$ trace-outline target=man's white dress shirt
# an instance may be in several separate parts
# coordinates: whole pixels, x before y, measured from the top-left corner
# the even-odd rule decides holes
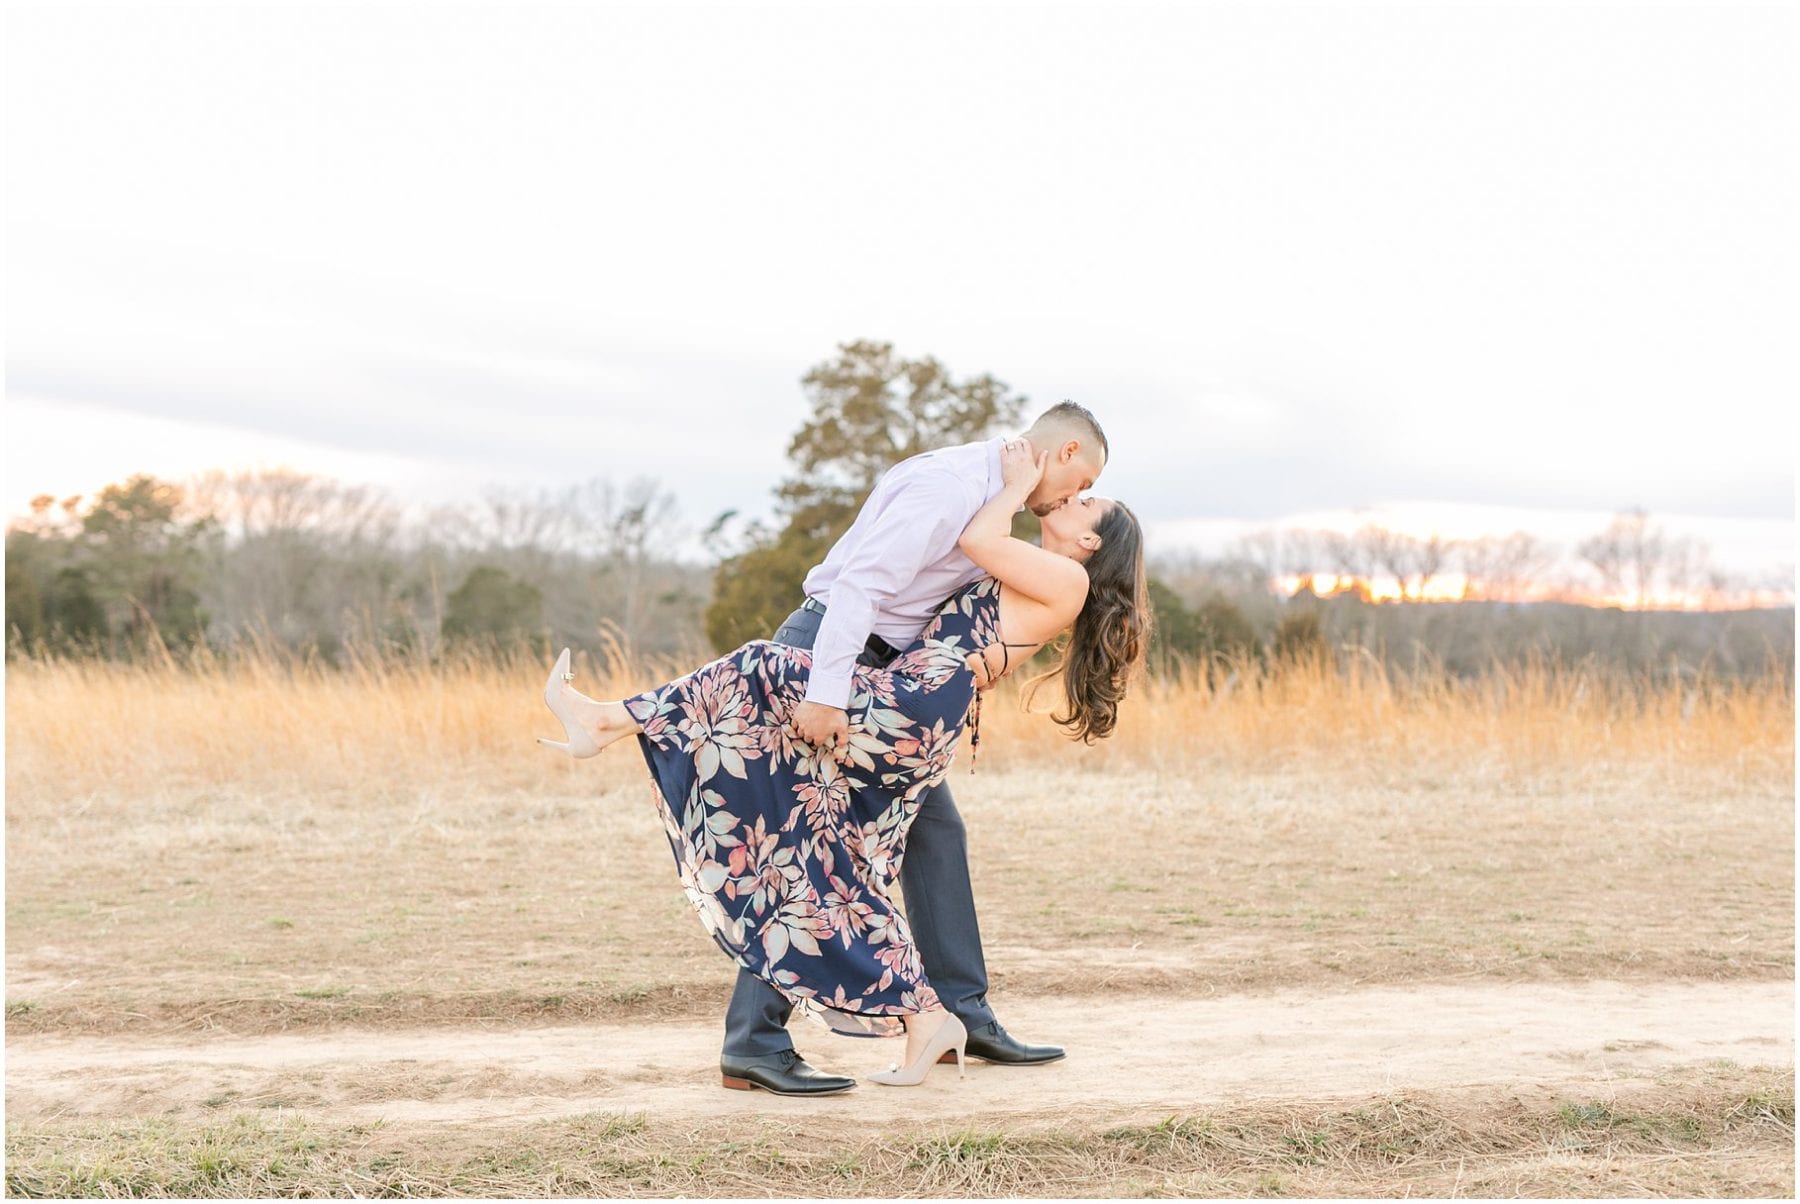
[[[805,594],[827,606],[816,637],[806,700],[843,709],[848,706],[853,668],[871,632],[901,650],[912,643],[950,595],[985,575],[957,546],[960,535],[977,511],[1002,490],[1001,449],[1005,438],[996,438],[923,453],[896,464],[879,480],[853,524],[804,580]]]

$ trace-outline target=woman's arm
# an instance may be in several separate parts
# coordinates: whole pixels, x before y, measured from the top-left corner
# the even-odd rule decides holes
[[[1002,451],[1003,489],[972,518],[959,539],[959,547],[969,559],[1009,588],[1061,614],[1065,622],[1078,613],[1087,593],[1087,574],[1080,564],[1067,557],[1052,553],[1010,536],[1012,518],[1036,485],[1047,463],[1049,453],[1034,457],[1028,444]]]

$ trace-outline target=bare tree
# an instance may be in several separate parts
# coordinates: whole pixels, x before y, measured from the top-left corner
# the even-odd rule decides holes
[[[569,515],[577,534],[576,545],[598,561],[597,577],[611,585],[615,612],[607,616],[617,625],[628,642],[638,641],[644,633],[650,602],[648,579],[652,563],[666,558],[678,534],[676,500],[652,478],[637,477],[620,487],[605,479],[593,479],[571,493]]]
[[[1602,586],[1628,608],[1646,608],[1666,592],[1687,593],[1706,578],[1711,552],[1699,541],[1669,535],[1660,524],[1652,522],[1647,512],[1642,509],[1616,514],[1603,531],[1580,543],[1576,551],[1596,571]]]
[[[1366,558],[1392,576],[1403,599],[1417,600],[1422,598],[1431,582],[1443,571],[1454,549],[1454,544],[1435,533],[1423,539],[1376,524],[1367,524],[1354,537],[1364,547]]]
[[[291,644],[341,642],[346,613],[384,614],[391,606],[395,575],[390,554],[403,519],[398,508],[384,491],[283,468],[227,472],[216,470],[189,479],[184,505],[191,515],[210,518],[220,537],[209,543],[206,600],[215,636],[228,643],[254,629],[266,631]]]
[[[573,535],[570,494],[546,489],[516,489],[490,485],[478,498],[460,505],[437,508],[430,519],[436,534],[447,546],[461,552],[534,561],[541,570],[546,559],[565,547]]]
[[[1388,532],[1372,524],[1366,524],[1353,533],[1324,530],[1313,532],[1321,558],[1327,562],[1338,576],[1349,579],[1365,594],[1381,563],[1381,550]]]
[[[1488,600],[1521,600],[1530,584],[1554,560],[1554,550],[1529,533],[1519,531],[1503,536],[1486,536],[1462,541],[1456,549],[1456,561],[1465,579],[1464,596],[1471,599]]]
[[[1276,528],[1263,528],[1245,534],[1230,542],[1225,549],[1226,557],[1249,567],[1263,582],[1266,589],[1279,577],[1283,575],[1281,561],[1282,533]]]
[[[386,543],[398,530],[401,515],[389,496],[379,489],[282,468],[226,472],[216,469],[190,479],[186,489],[188,504],[194,511],[212,516],[231,537],[245,538],[306,531],[354,542]]]
[[[1225,562],[1238,566],[1238,575],[1253,577],[1259,589],[1272,589],[1284,594],[1291,588],[1287,578],[1308,585],[1327,563],[1336,563],[1326,546],[1333,533],[1297,528],[1266,527],[1248,532],[1229,543],[1224,550]]]
[[[1279,579],[1292,574],[1292,533],[1269,527],[1249,532],[1233,541],[1225,549],[1226,559],[1242,566],[1244,571],[1258,580],[1262,589],[1277,589]]]
[[[1296,576],[1311,575],[1317,571],[1324,554],[1321,549],[1320,532],[1304,529],[1291,529],[1282,533],[1277,564],[1281,574]]]

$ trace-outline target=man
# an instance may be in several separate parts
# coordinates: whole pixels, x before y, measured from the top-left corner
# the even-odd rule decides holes
[[[814,650],[807,695],[791,720],[798,735],[822,749],[839,750],[850,740],[846,711],[855,663],[883,666],[919,635],[946,598],[984,574],[956,546],[973,514],[1001,491],[1000,438],[915,455],[890,469],[878,482],[854,523],[804,581],[805,601],[772,637],[777,642]],[[968,868],[965,831],[946,780],[923,795],[908,835],[901,877],[907,916],[926,973],[945,1006],[968,1029],[967,1055],[998,1064],[1037,1064],[1061,1058],[1062,1048],[1024,1045],[1002,1029],[986,1001],[987,981]],[[759,977],[741,969],[728,1010],[721,1069],[725,1086],[800,1095],[827,1094],[851,1089],[856,1080],[820,1072],[801,1059],[785,1030],[792,1005]],[[1107,459],[1107,442],[1091,412],[1065,401],[1044,412],[1023,436],[1035,454],[1049,452],[1048,466],[1026,505],[1041,517],[1092,487]]]

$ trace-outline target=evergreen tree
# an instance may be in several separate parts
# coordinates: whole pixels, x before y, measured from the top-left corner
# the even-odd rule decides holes
[[[97,597],[107,613],[105,627],[123,635],[130,650],[141,651],[155,638],[172,647],[187,647],[202,638],[207,620],[198,596],[203,574],[205,542],[216,535],[216,524],[205,516],[188,522],[179,514],[184,500],[182,488],[140,473],[120,485],[107,485],[82,517],[78,540],[81,566],[92,574],[68,585],[71,592],[67,605],[80,612],[89,596]],[[66,630],[93,630],[88,615],[75,612],[66,617]]]
[[[705,617],[707,636],[720,651],[771,633],[801,600],[804,576],[849,526],[878,479],[893,463],[930,449],[976,440],[1016,421],[1026,400],[986,373],[958,383],[933,357],[911,360],[896,357],[891,344],[862,341],[840,344],[838,357],[814,367],[803,379],[812,411],[789,445],[792,474],[777,488],[779,528],[753,527],[747,548],[722,560],[714,576],[714,595]]]
[[[1177,663],[1191,662],[1203,655],[1203,637],[1198,620],[1176,592],[1158,577],[1149,576],[1146,583],[1148,599],[1154,616],[1148,660],[1159,669],[1165,669]]]
[[[44,609],[46,634],[49,645],[56,650],[85,655],[103,652],[109,645],[112,633],[105,606],[94,584],[92,571],[87,566],[67,565],[57,571],[45,596]]]
[[[542,624],[542,595],[538,588],[496,567],[483,565],[472,570],[462,584],[447,596],[441,634],[449,645],[488,642],[499,644],[519,637],[537,635]]]
[[[21,557],[14,555],[14,540],[9,538],[5,570],[5,607],[7,654],[9,658],[20,648],[31,649],[41,642],[45,634],[43,601],[37,585]]]

